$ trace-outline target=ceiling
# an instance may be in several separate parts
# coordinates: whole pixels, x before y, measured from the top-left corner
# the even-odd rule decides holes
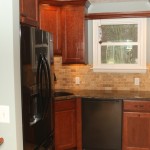
[[[135,2],[140,1],[146,1],[144,2],[150,1],[150,0],[88,0],[92,3],[98,3],[111,2],[128,2],[137,1]]]

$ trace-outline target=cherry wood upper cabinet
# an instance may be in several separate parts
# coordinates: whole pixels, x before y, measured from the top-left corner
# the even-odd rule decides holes
[[[67,64],[86,63],[87,54],[85,51],[85,34],[84,36],[85,30],[85,18],[84,20],[85,15],[85,11],[89,4],[87,0],[58,0],[40,0],[39,2],[41,6],[40,7],[40,28],[48,31],[53,33],[54,49],[54,54],[57,55],[62,55],[62,62],[63,64]]]
[[[42,5],[40,5],[40,12],[39,16],[40,22],[40,28],[49,32],[53,33],[53,38],[54,50],[54,54],[59,55],[61,54],[61,17],[60,19],[61,12],[61,8],[56,6]]]
[[[146,101],[128,101],[124,103],[123,123],[123,140],[122,144],[123,144],[122,150],[150,150],[150,102]]]
[[[85,26],[84,22],[85,8],[84,6],[69,6],[71,5],[62,7],[62,17],[61,15],[62,22],[61,28],[62,26],[62,41],[63,39],[62,46],[62,63],[85,63],[85,41],[84,36]]]
[[[20,0],[20,21],[23,23],[33,26],[38,26],[38,0]]]

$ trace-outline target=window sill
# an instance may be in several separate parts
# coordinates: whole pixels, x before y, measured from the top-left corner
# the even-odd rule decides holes
[[[131,69],[127,68],[124,69],[120,68],[107,68],[93,67],[92,70],[93,68],[93,72],[97,72],[112,73],[146,73],[147,68],[146,67],[142,68],[129,68]]]

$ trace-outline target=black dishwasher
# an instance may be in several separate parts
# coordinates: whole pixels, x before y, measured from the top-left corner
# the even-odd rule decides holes
[[[83,150],[121,150],[122,136],[122,103],[123,105],[122,100],[114,99],[105,99],[87,98],[83,98],[82,101],[82,144]]]

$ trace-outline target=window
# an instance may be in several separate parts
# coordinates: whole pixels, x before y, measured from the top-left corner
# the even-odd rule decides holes
[[[111,19],[93,20],[93,70],[96,72],[124,72],[128,73],[133,72],[138,73],[142,73],[146,72],[146,32],[147,22],[146,18],[125,18],[121,19]]]

